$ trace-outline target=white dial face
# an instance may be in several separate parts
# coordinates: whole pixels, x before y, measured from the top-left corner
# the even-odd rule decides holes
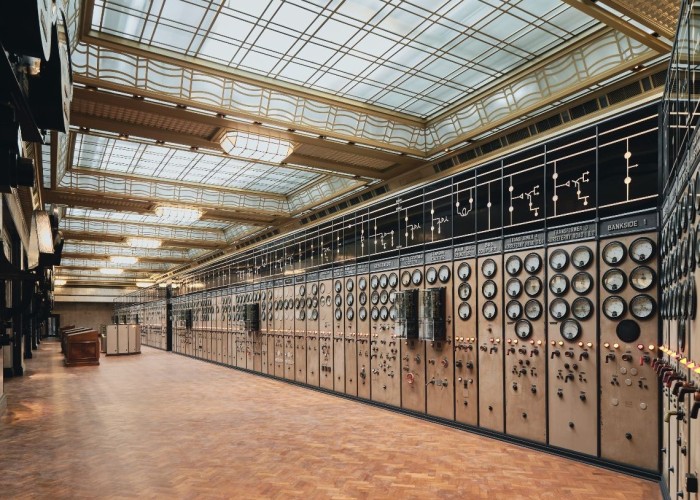
[[[421,284],[422,282],[422,272],[416,268],[411,275],[411,281],[413,285],[417,286]]]
[[[342,304],[342,297],[339,295],[338,294],[335,298],[335,303],[336,307],[340,307]]]
[[[526,256],[524,263],[526,269],[530,273],[535,273],[539,271],[542,264],[542,260],[538,253],[531,253]]]
[[[379,318],[379,310],[375,307],[373,307],[371,313],[371,318],[373,321],[377,321]]]
[[[604,274],[602,280],[603,286],[607,291],[611,292],[615,292],[619,291],[623,289],[626,282],[626,278],[624,273],[618,269],[611,269]]]
[[[359,301],[361,305],[366,305],[367,301],[367,295],[365,292],[361,292],[359,296]]]
[[[624,301],[621,297],[617,296],[609,296],[603,303],[603,313],[610,319],[616,319],[622,317],[624,314],[626,309],[626,305]]]
[[[381,288],[386,288],[388,284],[388,276],[384,274],[382,274],[379,279],[379,284]]]
[[[568,254],[563,250],[560,249],[553,251],[549,258],[550,267],[555,270],[559,271],[564,269],[568,264]]]
[[[572,306],[572,313],[575,318],[582,320],[586,319],[591,316],[593,307],[592,302],[588,299],[584,297],[579,297],[573,301]]]
[[[488,301],[483,305],[482,310],[483,314],[486,319],[491,319],[495,317],[497,312],[497,308],[495,304],[491,301]]]
[[[346,295],[346,302],[348,306],[352,306],[354,303],[354,297],[352,293],[348,292]]]
[[[382,306],[380,312],[380,317],[382,321],[386,321],[388,319],[389,315],[388,309],[384,306]]]
[[[371,295],[371,303],[374,305],[378,304],[379,300],[379,294],[377,291],[373,291]]]
[[[471,274],[471,268],[469,264],[465,262],[458,267],[458,275],[460,279],[464,281],[468,279],[470,279],[469,278]]]
[[[656,246],[654,242],[651,239],[643,237],[632,242],[629,249],[630,256],[635,262],[640,263],[645,262],[655,254]]]
[[[352,307],[348,307],[346,311],[346,318],[350,321],[352,321],[354,317],[354,311]]]
[[[508,258],[506,262],[506,271],[512,276],[519,274],[522,268],[522,263],[521,259],[517,256],[513,255]]]
[[[397,310],[395,306],[392,306],[389,310],[389,316],[391,320],[395,321],[397,318]]]
[[[458,288],[458,294],[461,300],[468,300],[471,295],[471,286],[467,283],[461,283]]]
[[[649,295],[643,294],[634,297],[630,302],[630,311],[633,316],[638,319],[643,320],[650,318],[654,314],[656,307],[655,301]]]
[[[321,296],[320,300],[320,304],[322,307],[326,305],[326,300],[324,296]]]
[[[523,340],[528,338],[532,333],[532,326],[529,321],[525,320],[519,320],[515,326],[515,332],[518,337]]]
[[[317,295],[318,291],[318,286],[315,284],[313,284],[312,287],[312,295]]]
[[[577,321],[569,319],[571,320],[567,320],[561,324],[560,331],[561,335],[566,339],[570,341],[574,340],[580,335],[581,331],[580,326]]]
[[[402,286],[409,286],[411,282],[411,273],[408,271],[404,271],[401,275],[401,282]]]
[[[487,277],[487,278],[492,276],[495,274],[496,270],[496,264],[494,260],[492,259],[488,259],[483,262],[482,267],[482,272],[483,276]]]
[[[389,297],[389,293],[385,290],[383,290],[380,295],[380,300],[381,304],[387,304]]]
[[[528,296],[533,297],[537,296],[541,291],[542,287],[542,283],[540,279],[535,276],[530,276],[525,282],[524,288]]]
[[[442,265],[439,269],[438,273],[438,277],[441,283],[446,283],[449,281],[451,274],[450,268],[446,265]]]
[[[335,312],[335,318],[338,322],[339,321],[342,319],[342,312],[340,309],[336,309]]]
[[[334,289],[336,293],[340,293],[342,290],[342,284],[338,279],[334,284]]]
[[[556,295],[561,295],[565,293],[568,289],[568,280],[564,275],[560,274],[556,274],[550,278],[549,284],[549,288],[552,293]]]
[[[396,293],[395,291],[391,291],[389,294],[389,302],[392,304],[394,304],[396,299]]]
[[[651,288],[655,282],[655,273],[649,266],[639,266],[631,271],[629,278],[630,283],[633,288],[638,291],[645,291]]]
[[[434,284],[437,280],[438,275],[437,271],[434,267],[430,267],[426,272],[426,282],[429,284]]]
[[[398,284],[398,275],[395,273],[391,273],[389,276],[389,285],[391,288],[395,288]]]
[[[522,307],[520,303],[516,301],[510,301],[506,307],[506,315],[511,319],[516,319],[520,317],[522,313]]]
[[[354,281],[351,279],[347,279],[346,282],[346,290],[350,292],[351,291],[354,289]]]
[[[521,294],[522,290],[522,285],[520,281],[516,278],[511,278],[506,285],[506,292],[510,297],[515,298]]]
[[[311,314],[311,319],[314,321],[318,319],[318,311],[314,309]]]
[[[365,308],[363,306],[359,311],[359,318],[361,321],[365,321],[367,317],[367,312]]]
[[[602,255],[604,261],[608,264],[613,265],[621,263],[624,259],[626,254],[626,250],[624,246],[621,242],[613,241],[615,242],[608,243],[603,249]]]
[[[375,276],[372,276],[370,281],[370,285],[373,290],[375,290],[378,288],[379,284],[379,277]]]
[[[580,269],[585,268],[589,266],[592,260],[593,256],[592,251],[587,247],[583,246],[579,246],[572,251],[571,259],[574,266]]]
[[[469,304],[465,302],[462,302],[459,307],[458,310],[458,314],[461,320],[468,320],[471,315],[471,308]]]
[[[562,319],[566,317],[568,313],[568,304],[564,299],[558,298],[552,301],[549,308],[551,316],[557,319]]]
[[[366,278],[362,277],[361,277],[358,282],[358,287],[359,285],[360,290],[365,290],[367,286],[367,282]]]
[[[589,292],[592,288],[592,276],[585,272],[577,272],[572,279],[572,287],[575,292],[579,294],[584,294]]]
[[[326,290],[325,283],[321,283],[319,287],[319,292],[322,296],[325,292],[325,288]]]
[[[299,288],[299,295],[303,297],[305,295],[306,291],[306,287],[303,285],[302,284]]]
[[[538,319],[542,313],[542,306],[539,301],[535,300],[536,299],[532,299],[525,303],[525,314],[529,319],[534,320]]]
[[[495,282],[491,280],[487,280],[483,285],[482,288],[482,292],[485,298],[492,298],[496,295],[497,289]]]

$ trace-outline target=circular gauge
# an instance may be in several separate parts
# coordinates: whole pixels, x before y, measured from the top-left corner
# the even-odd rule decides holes
[[[295,309],[300,309],[302,304],[302,301],[298,298],[294,300]]]
[[[687,231],[688,225],[688,216],[687,218],[688,210],[688,206],[689,202],[687,197],[682,197],[679,216],[680,216],[680,224],[683,232]]]
[[[327,305],[331,306],[330,305],[332,304],[331,300],[331,296],[330,295],[326,295],[326,301]]]
[[[380,295],[380,297],[379,299],[381,304],[387,304],[389,297],[389,295],[387,291],[385,290],[383,290]]]
[[[305,297],[306,289],[305,285],[300,285],[299,290],[299,295],[303,297],[304,295]]]
[[[307,298],[306,301],[306,306],[307,308],[311,308],[312,306],[312,300],[311,298]]]
[[[602,251],[602,257],[605,262],[610,265],[618,265],[624,261],[627,253],[625,246],[619,241],[613,241],[607,244],[606,244]]]
[[[334,284],[334,289],[336,293],[340,293],[342,290],[342,283],[340,280],[336,280]]]
[[[358,285],[360,290],[366,290],[367,286],[367,281],[365,277],[361,277],[358,281]]]
[[[550,267],[556,271],[564,270],[567,266],[569,261],[569,257],[567,253],[562,249],[557,249],[552,252],[549,257],[549,263]]]
[[[371,277],[370,281],[370,285],[371,289],[376,290],[379,286],[379,277],[375,275]]]
[[[458,292],[459,298],[463,300],[467,300],[470,298],[471,294],[471,286],[467,283],[461,283],[458,288]]]
[[[401,275],[401,283],[403,287],[409,286],[411,283],[411,273],[408,271],[403,271]]]
[[[361,307],[359,310],[359,318],[361,321],[365,321],[367,317],[367,311],[365,307]]]
[[[367,301],[367,296],[366,292],[361,292],[359,295],[359,301],[360,305],[366,305]]]
[[[593,310],[593,304],[591,300],[586,297],[578,297],[572,302],[571,311],[572,315],[576,318],[580,320],[585,320],[592,316]]]
[[[512,298],[516,298],[520,296],[522,292],[522,284],[518,278],[512,278],[507,281],[506,287],[506,292],[508,296]]]
[[[565,340],[573,341],[579,337],[581,333],[581,327],[579,323],[575,320],[571,319],[566,319],[560,326],[560,333]]]
[[[522,314],[522,306],[519,301],[514,300],[510,300],[506,306],[506,313],[507,317],[514,320],[519,318]]]
[[[568,279],[565,275],[561,274],[556,274],[550,278],[549,283],[549,288],[552,293],[556,295],[560,296],[564,294],[568,291],[569,284]]]
[[[396,299],[396,293],[395,291],[391,291],[389,294],[389,302],[392,304],[394,304]]]
[[[521,259],[516,255],[511,255],[506,261],[506,271],[512,276],[517,276],[521,272],[523,263]]]
[[[278,300],[274,302],[274,310],[279,310],[280,308],[280,301]]]
[[[398,284],[398,276],[396,273],[392,272],[389,276],[389,286],[392,288],[396,288],[396,287]]]
[[[634,320],[626,319],[619,322],[616,327],[616,333],[618,338],[622,341],[626,343],[631,343],[637,341],[640,335],[641,331],[639,325]]]
[[[415,269],[411,275],[411,281],[413,285],[417,286],[421,284],[422,282],[423,277],[422,273],[419,269]]]
[[[319,294],[322,295],[324,294],[326,290],[325,283],[321,283],[319,286]]]
[[[346,289],[349,293],[350,292],[354,289],[354,282],[352,279],[348,278],[346,281]]]
[[[482,264],[481,269],[483,276],[488,278],[493,276],[497,270],[495,261],[490,258],[485,260]]]
[[[321,296],[320,299],[320,306],[323,307],[326,305],[326,300],[325,296]]]
[[[697,198],[695,188],[695,184],[690,180],[688,195],[688,225],[692,226],[695,220],[697,212],[696,210],[695,201]]]
[[[630,302],[630,313],[636,318],[640,320],[646,320],[654,315],[656,308],[656,304],[654,300],[650,295],[642,294],[632,298]]]
[[[695,228],[691,228],[688,234],[688,251],[687,249],[688,257],[688,263],[687,265],[689,273],[696,268],[697,260],[696,247],[694,243],[696,240],[696,235]]]
[[[549,311],[551,316],[556,319],[562,319],[568,316],[569,310],[569,304],[563,299],[559,298],[555,298],[549,305]]]
[[[387,307],[383,306],[382,306],[380,310],[380,318],[382,321],[386,321],[388,319],[389,315],[389,313]]]
[[[684,240],[680,242],[680,247],[678,261],[679,276],[686,276],[688,269],[688,258],[687,260],[688,252],[688,247],[690,246],[688,240]]]
[[[267,317],[267,313],[263,311],[261,314],[261,319],[262,321],[266,321]]]
[[[488,319],[492,319],[496,316],[497,312],[497,307],[495,303],[491,301],[486,301],[482,307],[482,312],[485,318]]]
[[[385,274],[381,274],[381,275],[379,279],[379,283],[380,287],[384,289],[385,288],[388,286],[388,276]]]
[[[458,310],[458,312],[459,318],[463,320],[467,320],[470,318],[471,314],[471,307],[468,302],[463,302],[459,305]]]
[[[626,309],[626,305],[625,301],[621,297],[613,295],[605,299],[602,305],[603,312],[607,318],[614,320],[620,318],[625,315]]]
[[[482,288],[482,293],[485,298],[489,299],[495,296],[497,292],[497,288],[496,283],[492,280],[488,280],[483,283]]]
[[[392,321],[396,321],[397,317],[397,309],[395,306],[391,306],[389,310],[389,317]]]
[[[656,245],[650,238],[644,237],[639,237],[630,244],[629,251],[630,258],[637,263],[641,263],[645,262],[654,256],[656,251]]]
[[[592,289],[593,285],[593,281],[592,276],[588,273],[584,271],[578,271],[573,277],[571,283],[572,288],[577,294],[582,295],[588,293]]]
[[[464,262],[459,265],[458,270],[458,276],[461,280],[465,281],[468,280],[471,274],[471,268],[469,264],[465,262]]]
[[[377,307],[373,307],[371,311],[371,318],[373,321],[377,321],[379,318],[379,310]]]
[[[588,267],[592,263],[593,259],[593,253],[591,249],[585,246],[578,246],[572,251],[571,256],[571,260],[573,265],[578,269],[584,269]]]
[[[311,313],[311,319],[312,321],[316,321],[318,318],[318,312],[315,308]]]
[[[626,283],[626,277],[624,273],[620,270],[616,268],[612,268],[605,272],[602,278],[602,283],[604,288],[609,292],[613,293],[621,291],[625,287]]]
[[[542,260],[539,254],[532,252],[527,255],[524,260],[524,264],[526,271],[530,273],[534,273],[538,272],[541,268]]]
[[[348,307],[346,310],[346,317],[348,321],[352,321],[354,317],[354,311],[352,307]]]
[[[441,265],[438,271],[438,278],[440,282],[444,284],[448,282],[450,278],[451,274],[450,268],[446,265]]]
[[[342,314],[343,314],[341,309],[336,309],[335,312],[335,318],[338,322],[339,321],[342,319]]]
[[[429,267],[426,271],[426,282],[431,285],[437,282],[438,274],[437,270],[433,267]]]
[[[687,317],[694,320],[696,316],[696,304],[697,300],[696,295],[696,288],[695,281],[693,275],[690,275],[688,282],[688,292],[686,304],[686,309]]]
[[[680,321],[678,325],[677,332],[677,338],[678,350],[683,353],[685,351],[686,343],[686,321]]]
[[[298,312],[298,316],[299,320],[305,320],[306,316],[306,314],[304,310],[303,309]]]
[[[630,272],[629,279],[630,284],[636,291],[645,291],[650,289],[654,284],[656,276],[653,270],[647,266],[640,266],[635,268]]]
[[[349,291],[346,295],[346,303],[349,307],[350,306],[354,305],[354,297],[352,293],[350,292]]]
[[[516,335],[519,339],[524,340],[530,337],[532,333],[532,325],[528,320],[522,319],[516,322],[514,330]]]
[[[531,297],[535,297],[540,294],[542,287],[542,282],[538,277],[534,276],[529,276],[525,282],[524,287],[526,294]]]
[[[530,299],[525,303],[524,310],[526,317],[531,320],[535,320],[539,319],[542,313],[542,305],[538,300],[534,299]]]
[[[373,291],[371,295],[371,301],[372,305],[377,305],[379,302],[379,294],[377,291]]]
[[[340,307],[342,304],[342,298],[340,295],[336,295],[335,300],[335,305],[336,307]]]

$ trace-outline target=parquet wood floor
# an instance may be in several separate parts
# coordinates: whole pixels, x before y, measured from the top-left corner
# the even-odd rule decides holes
[[[57,343],[43,341],[24,378],[6,380],[8,411],[0,420],[0,497],[69,498],[331,498],[592,499],[661,499],[657,484],[329,395],[145,347],[142,355],[102,358],[100,367],[64,368]]]

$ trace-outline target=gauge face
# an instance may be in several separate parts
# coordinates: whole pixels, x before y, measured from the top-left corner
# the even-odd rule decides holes
[[[392,272],[389,276],[389,285],[391,288],[395,288],[398,284],[398,276],[396,273]]]
[[[535,297],[540,294],[542,287],[542,283],[540,279],[535,276],[530,276],[525,282],[524,288],[527,295],[531,297]]]
[[[353,290],[354,288],[354,282],[352,279],[348,278],[345,283],[346,289],[349,292]]]
[[[561,274],[556,274],[550,278],[549,283],[549,288],[552,293],[556,295],[562,295],[566,293],[568,289],[569,285],[568,279],[565,275]]]
[[[521,303],[515,300],[511,300],[513,301],[509,301],[506,307],[506,314],[509,318],[514,320],[519,318],[522,314],[522,308]]]
[[[496,283],[492,280],[486,280],[482,286],[482,293],[484,297],[488,299],[492,298],[496,295],[497,289]]]
[[[522,268],[522,261],[517,255],[511,255],[506,261],[506,271],[512,276],[517,276],[521,272]]]
[[[380,318],[382,321],[386,321],[388,319],[389,315],[389,313],[387,307],[383,306],[382,306],[380,310]]]
[[[346,317],[348,321],[352,321],[354,317],[354,311],[352,307],[348,307],[346,310]]]
[[[389,310],[389,318],[393,321],[395,321],[397,318],[397,310],[395,306],[391,306]]]
[[[524,340],[530,337],[532,333],[532,325],[528,320],[522,319],[517,321],[515,325],[515,333],[518,338]]]
[[[301,305],[301,300],[297,298],[296,300],[295,298],[294,304],[296,309],[300,309]]]
[[[340,280],[336,280],[334,284],[334,289],[336,293],[340,293],[342,290],[342,284]]]
[[[471,267],[468,263],[464,262],[465,263],[460,264],[458,268],[458,276],[461,280],[465,281],[468,280],[471,274]]]
[[[571,341],[575,340],[579,337],[581,333],[581,329],[580,325],[577,321],[572,319],[568,319],[563,322],[560,326],[560,333],[564,339]]]
[[[615,293],[625,288],[626,282],[626,276],[620,269],[614,268],[605,272],[602,278],[602,283],[604,288],[609,292]]]
[[[367,301],[367,296],[366,292],[361,292],[359,295],[359,299],[360,305],[366,305]]]
[[[371,318],[373,321],[377,321],[379,318],[379,309],[375,307],[373,307],[371,313]]]
[[[389,302],[392,304],[394,304],[396,299],[396,292],[392,290],[389,294]]]
[[[612,319],[616,319],[620,318],[625,315],[626,309],[626,305],[625,300],[618,296],[610,296],[604,300],[602,306],[603,312],[607,318]]]
[[[326,290],[325,283],[321,283],[319,286],[319,292],[322,296],[324,294]]]
[[[358,281],[358,285],[360,290],[366,290],[367,286],[367,281],[365,277],[361,277]]]
[[[488,319],[492,319],[496,316],[497,312],[497,308],[495,303],[491,301],[486,301],[482,307],[482,312],[485,318]]]
[[[524,309],[525,314],[527,318],[531,320],[535,320],[539,319],[542,313],[542,306],[539,300],[531,299],[526,302]]]
[[[645,320],[651,318],[654,314],[656,310],[656,304],[654,300],[651,296],[645,294],[641,294],[632,298],[630,302],[630,313],[636,318],[640,320]]]
[[[366,308],[362,307],[361,307],[359,311],[359,318],[361,321],[365,321],[367,317],[367,312]]]
[[[373,290],[376,290],[379,286],[379,277],[375,275],[373,276],[372,276],[370,281],[370,285]]]
[[[530,273],[534,273],[538,272],[541,268],[542,264],[542,260],[539,254],[533,252],[529,254],[525,257],[524,264],[526,271]]]
[[[381,288],[386,288],[388,284],[388,276],[385,274],[381,274],[380,278],[379,279],[379,284]]]
[[[315,308],[311,313],[311,317],[312,321],[316,321],[318,318],[318,312]]]
[[[320,306],[324,307],[326,305],[326,301],[325,296],[321,296],[320,299]]]
[[[446,265],[441,265],[438,271],[438,278],[440,282],[444,284],[448,282],[450,278],[451,274],[450,268]]]
[[[569,258],[568,254],[562,249],[557,249],[552,252],[549,257],[549,263],[550,267],[556,271],[560,271],[564,269],[568,266]]]
[[[317,295],[318,291],[318,286],[317,284],[313,284],[312,287],[312,295]]]
[[[638,266],[630,272],[629,280],[631,287],[638,291],[645,291],[650,289],[654,285],[656,277],[655,273],[649,266]]]
[[[379,302],[379,294],[377,291],[373,291],[371,295],[371,302],[373,305],[377,305]]]
[[[593,281],[592,277],[588,272],[580,271],[573,276],[571,283],[572,288],[577,294],[582,295],[587,293],[591,291],[593,285]]]
[[[342,319],[342,310],[340,309],[336,309],[335,312],[335,318],[338,322],[339,321]]]
[[[459,305],[458,310],[458,315],[461,320],[468,320],[471,316],[471,307],[468,302],[463,302]]]
[[[569,305],[565,300],[560,298],[556,298],[551,302],[549,307],[550,315],[554,318],[559,319],[563,319],[568,315],[569,309]]]
[[[401,275],[401,283],[403,287],[409,286],[411,283],[411,273],[408,271],[404,271]]]
[[[467,283],[461,283],[458,288],[458,292],[459,298],[463,300],[467,300],[470,298],[471,294],[471,286]]]
[[[589,298],[583,297],[577,297],[573,302],[571,308],[572,315],[579,320],[583,320],[587,319],[592,316],[593,310],[593,304]]]
[[[620,241],[614,241],[609,243],[603,248],[602,253],[602,257],[605,262],[610,265],[617,265],[624,261],[627,252],[625,247]]]
[[[303,309],[298,312],[298,316],[300,320],[305,320],[306,316],[306,314],[304,310]]]
[[[522,285],[519,279],[515,278],[508,279],[506,286],[506,292],[510,298],[516,298],[520,296],[522,292]]]
[[[650,239],[646,237],[642,237],[635,240],[630,244],[629,251],[630,258],[637,263],[642,263],[647,261],[655,255],[656,249],[655,243]]]
[[[340,295],[336,295],[335,300],[335,305],[336,307],[340,307],[342,304],[342,298]]]
[[[416,286],[420,285],[422,282],[422,277],[423,279],[422,272],[416,268],[411,275],[411,283]]]
[[[427,283],[432,285],[432,284],[436,283],[438,276],[437,268],[431,267],[427,269],[426,274],[426,281]]]
[[[346,295],[346,303],[349,307],[350,306],[354,305],[354,297],[352,293],[348,292]]]
[[[300,285],[299,290],[299,295],[303,297],[304,295],[305,297],[306,289],[305,285]]]
[[[380,295],[379,298],[381,304],[387,304],[389,299],[389,293],[385,290],[383,290]]]
[[[592,263],[593,257],[593,253],[591,249],[587,247],[582,245],[577,247],[572,251],[571,256],[571,263],[578,269],[584,269],[588,267]]]
[[[487,278],[491,277],[495,274],[496,270],[496,264],[494,260],[489,258],[485,260],[482,264],[481,268],[483,276],[487,277]]]

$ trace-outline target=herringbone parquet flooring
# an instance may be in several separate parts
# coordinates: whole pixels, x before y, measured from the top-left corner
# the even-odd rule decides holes
[[[658,485],[619,474],[295,386],[147,348],[137,356],[102,358],[100,367],[63,368],[57,343],[45,342],[29,365],[27,377],[7,380],[8,411],[0,420],[0,498],[28,497],[45,498],[336,498],[587,499],[659,499]]]

